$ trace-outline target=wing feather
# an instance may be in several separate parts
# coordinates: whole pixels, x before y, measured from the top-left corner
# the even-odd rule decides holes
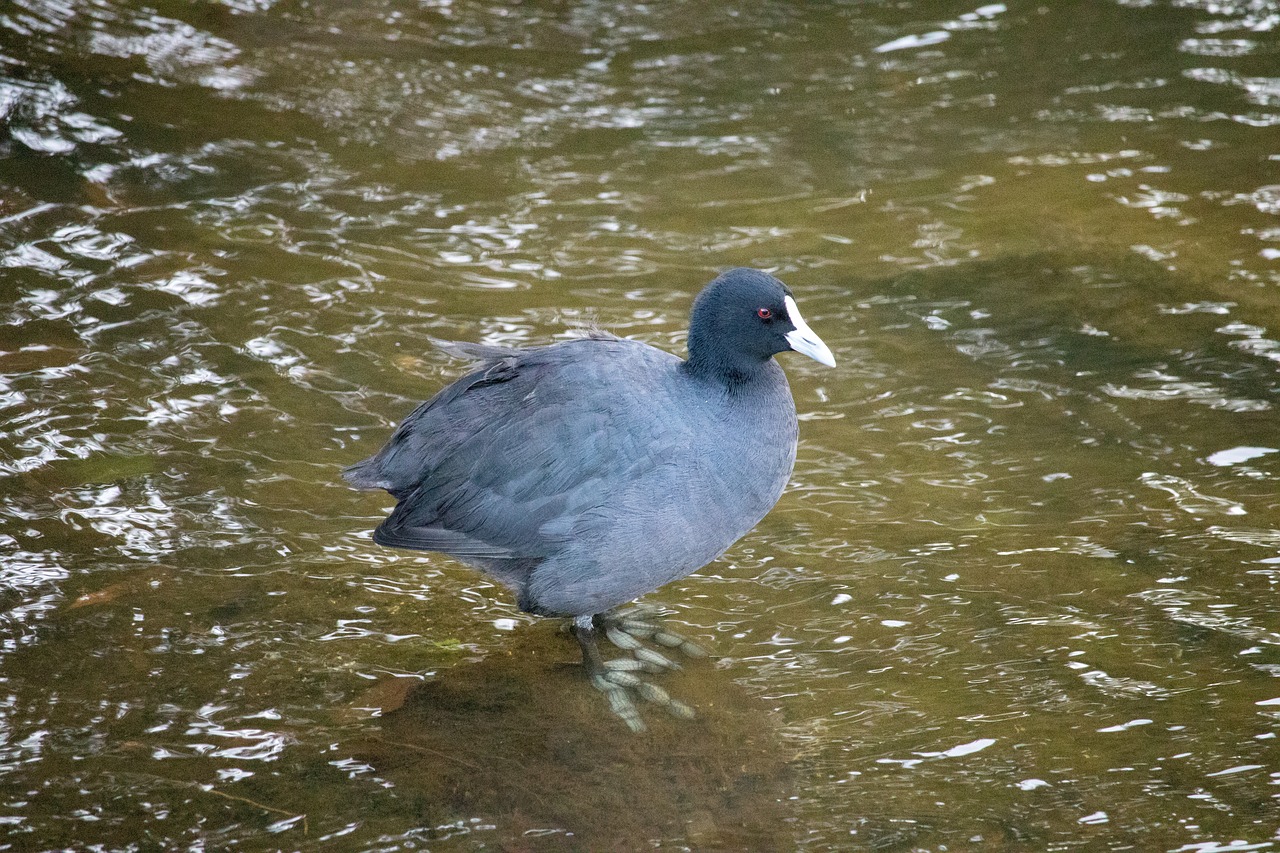
[[[682,425],[636,415],[639,410],[652,414],[656,377],[680,362],[675,357],[638,344],[609,337],[593,337],[541,348],[517,350],[476,345],[452,345],[450,352],[481,360],[479,367],[420,406],[401,424],[383,450],[344,472],[353,486],[385,489],[399,499],[399,505],[374,536],[382,544],[444,553],[475,562],[539,559],[550,554],[575,532],[573,519],[603,517],[596,510],[610,502],[609,484],[632,481],[657,467],[681,438]],[[626,387],[626,393],[600,393],[601,388],[616,390]]]

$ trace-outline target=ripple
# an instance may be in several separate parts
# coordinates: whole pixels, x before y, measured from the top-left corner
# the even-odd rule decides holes
[[[1211,593],[1177,588],[1161,588],[1135,593],[1133,597],[1156,606],[1170,619],[1179,623],[1222,633],[1239,639],[1247,643],[1254,643],[1266,646],[1280,646],[1280,632],[1258,625],[1249,615],[1232,615],[1231,610],[1236,606]]]
[[[1183,74],[1190,79],[1200,82],[1222,85],[1231,85],[1243,90],[1247,101],[1260,106],[1280,106],[1280,77],[1247,77],[1220,68],[1196,68],[1184,70]]]
[[[1170,475],[1163,475],[1149,472],[1142,474],[1140,479],[1143,484],[1166,492],[1171,495],[1179,508],[1185,512],[1195,515],[1210,514],[1222,514],[1234,516],[1247,514],[1245,508],[1234,501],[1222,498],[1205,495],[1186,479]]]
[[[233,43],[196,28],[189,23],[153,14],[148,15],[108,17],[99,12],[99,24],[91,32],[87,45],[91,52],[105,56],[127,59],[136,57],[142,59],[153,76],[139,75],[145,80],[190,83],[222,91],[236,90],[251,84],[261,73],[251,68],[232,64],[241,53]]]
[[[1235,58],[1247,55],[1257,49],[1258,44],[1255,40],[1247,39],[1194,38],[1183,40],[1179,45],[1179,50],[1194,55],[1213,57]]]
[[[153,751],[152,758],[158,760],[193,757],[227,758],[237,761],[274,761],[282,756],[286,748],[294,740],[291,736],[254,727],[231,728],[213,718],[228,709],[224,706],[206,705],[198,709],[184,732],[185,737],[192,738],[181,747],[158,747]],[[263,713],[248,715],[248,719],[262,718]]]
[[[1205,381],[1187,381],[1161,372],[1151,371],[1142,377],[1159,381],[1155,387],[1144,388],[1108,383],[1101,386],[1100,390],[1107,395],[1121,399],[1155,401],[1183,401],[1231,412],[1246,412],[1269,411],[1273,405],[1266,400],[1232,397],[1213,384]]]
[[[1129,677],[1112,675],[1102,669],[1094,668],[1082,661],[1068,661],[1067,667],[1078,672],[1078,677],[1086,685],[1118,698],[1145,698],[1162,699],[1174,695],[1169,691],[1150,682]]]
[[[1004,3],[995,3],[981,6],[942,24],[942,29],[930,31],[922,34],[914,34],[901,37],[872,48],[875,53],[882,53],[933,46],[947,41],[951,36],[952,32],[976,29],[994,29],[996,25],[995,18],[1008,10]]]
[[[122,136],[121,131],[105,123],[102,119],[74,109],[80,102],[64,84],[56,80],[26,81],[0,76],[0,119],[7,121],[12,137],[35,153],[50,155],[67,155],[85,144],[96,145],[112,143]]]

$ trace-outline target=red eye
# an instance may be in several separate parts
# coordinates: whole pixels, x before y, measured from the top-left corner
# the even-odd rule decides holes
[[[773,316],[773,312],[768,307],[760,307],[757,312],[758,317],[762,320],[770,320]]]

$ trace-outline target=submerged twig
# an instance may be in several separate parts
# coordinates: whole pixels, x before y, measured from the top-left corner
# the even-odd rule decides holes
[[[307,813],[295,813],[265,804],[247,797],[232,794],[216,789],[210,784],[170,778],[151,774],[117,773],[118,776],[156,780],[182,787],[194,788],[203,792],[213,794],[234,801],[241,802],[271,813],[282,815],[288,818],[301,818],[304,835],[310,834]]]
[[[290,818],[301,818],[304,835],[309,834],[308,818],[305,813],[298,814],[264,804],[249,798],[227,793],[212,787],[206,787],[198,783],[186,783],[208,793],[214,794],[235,801],[242,802],[269,812],[283,815]]]

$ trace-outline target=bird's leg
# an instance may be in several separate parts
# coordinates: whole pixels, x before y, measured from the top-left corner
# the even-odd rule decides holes
[[[611,710],[634,732],[644,731],[645,726],[634,703],[628,694],[625,686],[616,682],[611,671],[607,669],[599,651],[596,629],[590,614],[573,618],[572,630],[581,648],[583,656],[583,664],[592,685],[603,693],[609,702]]]
[[[677,668],[672,662],[666,660],[666,667],[638,657],[604,661],[599,651],[597,623],[602,617],[585,615],[573,618],[572,629],[582,650],[584,667],[593,686],[605,695],[613,712],[634,732],[644,731],[645,727],[631,695],[633,691],[646,700],[664,707],[675,716],[688,719],[693,716],[693,710],[688,705],[672,698],[661,688],[641,679],[637,672],[659,672],[666,668]]]
[[[593,677],[603,673],[604,665],[599,650],[597,640],[597,634],[592,615],[574,617],[572,621],[572,631],[579,643],[583,654],[583,663],[589,675]]]

